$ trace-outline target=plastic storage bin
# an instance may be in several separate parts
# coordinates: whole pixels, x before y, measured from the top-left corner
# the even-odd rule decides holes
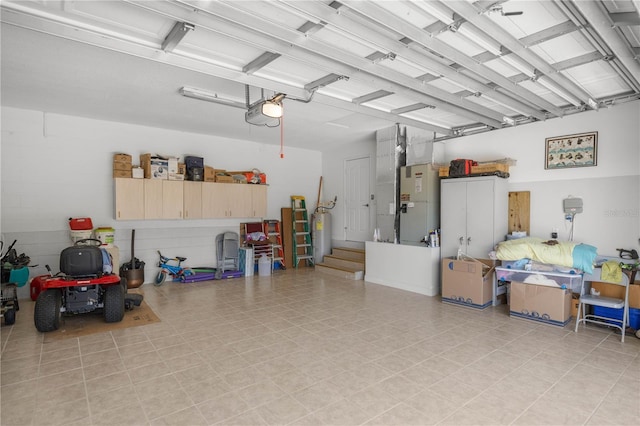
[[[536,281],[528,281],[526,280],[534,275],[539,275],[548,280],[552,280],[561,288],[571,289],[574,292],[579,292],[582,280],[582,274],[536,271],[529,271],[499,267],[495,267],[496,277],[498,281],[518,282],[536,284]]]
[[[623,309],[614,309],[605,307],[597,306],[593,306],[593,314],[598,316],[621,320],[623,313]],[[636,330],[640,330],[640,309],[634,308],[629,308],[629,322],[628,326]]]
[[[271,259],[269,258],[264,254],[263,253],[261,257],[260,257],[258,262],[259,276],[267,276],[271,275]]]

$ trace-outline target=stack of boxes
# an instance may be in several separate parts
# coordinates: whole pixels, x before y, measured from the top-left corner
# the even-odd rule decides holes
[[[148,153],[140,155],[140,164],[144,172],[144,178],[149,179],[181,180],[184,180],[185,174],[179,172],[179,165],[177,157],[163,157]]]
[[[223,169],[217,169],[204,165],[204,158],[195,156],[184,156],[184,163],[180,163],[178,157],[165,157],[149,153],[140,154],[140,166],[133,167],[131,154],[115,154],[113,162],[113,178],[135,178],[196,181],[227,183],[253,183],[266,184],[266,175],[262,173],[255,173],[251,171],[237,171],[229,172]]]
[[[114,154],[113,161],[113,178],[132,178],[132,159],[131,155],[120,153]]]

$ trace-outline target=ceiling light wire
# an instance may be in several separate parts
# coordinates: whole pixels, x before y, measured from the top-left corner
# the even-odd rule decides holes
[[[280,158],[284,160],[284,103],[282,106],[283,111],[283,115],[280,119]]]

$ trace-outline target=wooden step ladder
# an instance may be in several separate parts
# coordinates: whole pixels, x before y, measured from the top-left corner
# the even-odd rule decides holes
[[[274,267],[276,262],[280,263],[282,269],[286,269],[284,257],[284,251],[283,246],[281,229],[281,225],[280,221],[276,220],[265,220],[263,226],[264,232],[268,239],[272,243],[273,257]]]
[[[293,236],[292,246],[293,252],[293,263],[297,269],[300,260],[305,260],[308,266],[313,266],[314,262],[313,255],[313,248],[306,204],[304,196],[292,195],[291,197]]]

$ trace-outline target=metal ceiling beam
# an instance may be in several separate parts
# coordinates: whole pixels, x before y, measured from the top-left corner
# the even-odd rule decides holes
[[[185,56],[183,52],[174,51],[172,55],[159,54],[159,45],[151,39],[136,38],[126,35],[120,35],[104,29],[87,25],[82,22],[58,21],[36,9],[24,7],[24,4],[4,1],[2,5],[2,22],[11,25],[74,41],[149,60],[237,82],[241,85],[248,84],[255,87],[267,88],[276,92],[283,92],[295,97],[304,98],[309,96],[309,92],[297,87],[268,79],[245,74],[240,71],[212,63],[204,62],[199,58]]]
[[[289,43],[274,40],[258,32],[246,27],[241,27],[224,19],[212,21],[213,17],[206,13],[202,13],[195,7],[185,7],[180,3],[152,2],[135,2],[131,4],[152,12],[174,19],[181,19],[187,16],[201,29],[219,33],[257,47],[263,50],[273,51],[281,49],[281,53],[287,55],[301,62],[310,64],[316,67],[334,71],[342,71],[341,75],[346,77],[350,74],[358,74],[358,70],[351,67],[341,66],[334,61],[325,59]],[[302,99],[307,99],[312,94],[307,90],[303,89],[272,80],[262,79],[233,70],[218,66],[213,70],[223,75],[211,74],[227,79],[287,94]],[[412,120],[412,123],[406,122],[405,124],[448,135],[452,134],[448,127]],[[363,107],[356,112],[364,114],[367,110],[369,115],[393,121],[393,115],[368,107]],[[443,103],[432,97],[411,92],[407,92],[408,95],[435,105],[443,105]],[[338,104],[343,103],[343,109],[350,110],[351,102],[335,99]],[[314,101],[331,97],[315,95]],[[185,59],[186,52],[181,52],[181,56],[175,57]],[[364,80],[368,85],[373,83],[369,80]],[[361,79],[366,76],[360,73]],[[306,38],[301,33],[299,37]]]
[[[177,45],[179,44],[189,31],[193,31],[195,27],[191,24],[186,22],[176,22],[176,23],[168,34],[164,40],[161,45],[161,49],[166,52],[172,52]]]
[[[480,11],[469,3],[455,1],[446,4],[461,16],[473,24],[493,39],[500,40],[505,47],[543,73],[569,93],[574,97],[586,104],[588,99],[592,96],[572,81],[560,73],[558,73],[545,61],[536,54],[521,44],[522,43],[505,30],[499,26],[494,24],[489,18],[479,13]]]
[[[410,105],[392,110],[391,113],[396,114],[402,114],[426,108],[433,108],[433,106],[422,103],[415,103],[417,104]]]
[[[256,71],[264,67],[275,60],[281,56],[280,54],[271,52],[265,52],[258,57],[250,62],[242,68],[242,72],[248,74],[252,74]]]
[[[197,11],[190,20],[199,19],[197,27],[234,36],[241,40],[252,43],[264,50],[275,51],[293,59],[304,62],[316,67],[324,66],[332,72],[343,74],[367,84],[373,83],[376,87],[394,92],[419,102],[425,102],[452,113],[495,127],[501,127],[501,115],[457,97],[446,91],[433,86],[421,84],[413,78],[388,68],[379,66],[363,58],[305,36],[294,30],[289,30],[279,25],[263,20],[243,8],[244,2],[219,2],[204,9],[200,3],[184,2]],[[151,10],[162,7],[164,3],[147,2],[140,5]],[[215,25],[211,21],[207,22],[206,17],[221,19],[226,22],[216,20]]]
[[[524,47],[530,47],[578,30],[582,28],[570,21],[566,21],[533,34],[520,38],[519,41]]]
[[[356,37],[364,39],[371,43],[378,45],[382,49],[388,51],[399,52],[400,56],[418,65],[433,71],[438,74],[446,77],[464,87],[468,87],[471,91],[482,92],[493,91],[481,83],[425,55],[425,51],[409,44],[408,50],[405,42],[391,39],[369,28],[354,17],[352,13],[340,9],[340,13],[336,14],[334,10],[318,2],[285,1],[290,6],[313,16],[341,30],[352,34]],[[541,111],[498,92],[492,94],[501,99],[502,102],[540,120],[546,119],[546,115]],[[394,33],[398,30],[393,27]]]
[[[640,26],[640,16],[638,13],[630,12],[623,12],[621,13],[610,13],[609,16],[612,22],[613,26]]]
[[[506,77],[488,68],[453,48],[420,28],[410,25],[405,21],[370,2],[343,0],[344,3],[356,13],[341,10],[341,16],[347,16],[356,20],[360,14],[413,40],[415,45],[409,45],[409,49],[413,49],[424,56],[424,50],[432,51],[458,64],[489,81],[496,83],[502,90],[512,93],[517,98],[523,99],[532,105],[545,110],[556,116],[560,116],[564,114],[563,110],[542,98],[515,84]],[[404,56],[408,52],[403,52]]]
[[[316,95],[313,101],[324,105],[359,114],[361,114],[417,128],[432,131],[450,137],[454,137],[454,131],[450,128],[436,125],[419,120],[406,117],[402,115],[397,115],[378,110],[349,102],[345,102],[329,96]]]
[[[603,59],[605,57],[600,53],[596,51],[590,53],[551,64],[552,67],[558,71],[560,71],[572,68],[589,63]]]
[[[577,9],[587,20],[591,26],[611,49],[618,61],[626,68],[627,72],[626,77],[633,83],[633,88],[636,92],[640,91],[640,83],[639,79],[640,73],[640,65],[634,58],[635,54],[628,44],[621,39],[616,29],[613,25],[608,15],[603,10],[600,5],[595,2],[587,1],[573,1],[573,4]]]
[[[307,90],[311,92],[343,79],[348,80],[348,77],[336,74],[330,74],[309,83],[304,86],[305,90]]]
[[[368,102],[388,96],[393,94],[393,92],[391,92],[384,90],[379,90],[353,99],[352,102],[356,104],[362,104]]]

